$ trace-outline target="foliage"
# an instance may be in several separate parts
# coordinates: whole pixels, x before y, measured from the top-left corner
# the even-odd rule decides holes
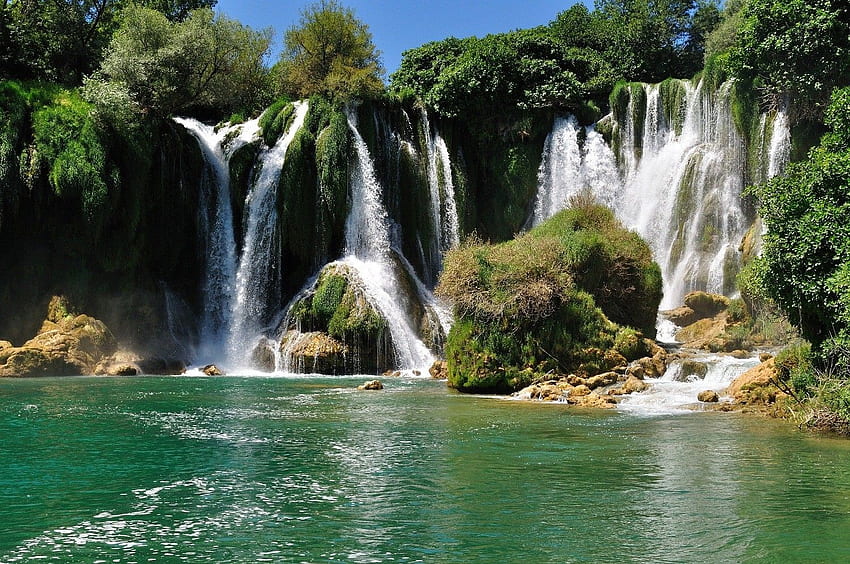
[[[291,122],[294,115],[294,107],[288,98],[284,97],[278,100],[265,110],[261,116],[259,122],[262,133],[263,139],[267,146],[272,147],[277,141],[286,131]]]
[[[84,77],[98,68],[104,51],[120,22],[122,9],[131,4],[133,0],[12,0],[4,2],[0,8],[0,33],[6,36],[0,42],[0,74],[20,78],[56,81],[72,86],[79,85]],[[135,3],[161,12],[172,21],[180,21],[186,18],[190,10],[204,7],[210,8],[216,4],[216,0],[136,0]]]
[[[835,94],[827,114],[831,125],[840,129],[824,137],[821,145],[811,151],[808,161],[790,164],[785,174],[750,190],[760,199],[760,212],[768,228],[764,238],[763,253],[755,268],[757,287],[783,310],[822,357],[822,362],[850,362],[838,353],[850,337],[850,227],[846,219],[850,216],[850,150],[843,135],[850,96],[846,90]]]
[[[184,22],[172,22],[159,12],[131,4],[122,14],[122,21],[111,42],[96,80],[112,83],[114,88],[126,88],[131,98],[144,111],[163,117],[192,108],[213,110],[224,116],[239,110],[250,113],[267,103],[268,77],[263,62],[271,41],[271,30],[255,31],[224,16],[215,16],[210,9],[193,10]]]
[[[660,273],[646,244],[618,224],[610,210],[598,205],[576,202],[576,207],[566,210],[530,232],[501,245],[484,245],[473,239],[447,254],[437,293],[452,301],[458,322],[449,334],[446,346],[450,383],[464,391],[510,391],[528,383],[534,377],[552,371],[566,374],[571,371],[590,373],[611,368],[619,355],[606,355],[602,352],[617,345],[632,356],[642,345],[631,342],[630,333],[621,331],[606,316],[633,323],[638,329],[654,332],[654,321],[661,295]]]
[[[381,76],[383,72],[380,62],[380,53],[374,45],[367,25],[357,19],[353,11],[343,6],[336,0],[320,0],[304,8],[298,25],[287,30],[284,37],[284,49],[276,69],[282,92],[291,93],[303,98],[317,94],[346,98],[354,96],[369,97],[384,91]]]
[[[843,0],[749,0],[743,9],[743,22],[738,34],[738,46],[732,50],[732,72],[739,80],[761,91],[765,103],[775,108],[790,98],[797,112],[804,117],[819,117],[834,86],[845,86],[850,80],[850,9]]]

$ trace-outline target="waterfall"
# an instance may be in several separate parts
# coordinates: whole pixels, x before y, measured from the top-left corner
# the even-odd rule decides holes
[[[199,219],[201,231],[201,256],[205,257],[201,293],[204,313],[201,322],[201,344],[209,350],[200,352],[214,357],[221,352],[226,337],[230,331],[234,292],[236,285],[237,260],[232,209],[231,205],[228,161],[233,152],[256,136],[258,129],[257,120],[234,126],[215,128],[189,118],[173,118],[196,138],[203,154],[205,165],[201,181]]]
[[[782,173],[790,160],[791,142],[791,134],[787,114],[780,109],[774,117],[767,160],[768,166],[767,173],[768,179],[778,175]]]
[[[635,156],[635,133],[623,135],[621,162],[626,164],[625,182],[614,206],[615,211],[625,224],[634,229],[648,241],[664,273],[664,296],[661,309],[676,307],[681,304],[686,293],[695,289],[724,294],[734,293],[734,280],[739,260],[738,246],[749,225],[741,198],[746,172],[746,153],[744,140],[735,127],[731,112],[730,93],[731,83],[726,83],[717,92],[706,92],[701,81],[695,88],[690,82],[681,82],[684,93],[684,117],[680,134],[665,120],[665,115],[680,108],[667,108],[664,104],[679,103],[675,100],[664,100],[657,85],[643,85],[646,102],[639,158]],[[631,112],[625,124],[616,124],[620,131],[634,132],[639,128]]]
[[[442,254],[458,245],[459,241],[459,221],[451,169],[451,163],[447,146],[436,127],[432,128],[429,122],[427,111],[423,109],[421,113],[427,154],[427,172],[431,204],[431,214],[435,237],[432,247],[434,253],[433,264],[440,266],[442,262]],[[437,268],[432,277],[434,283],[441,268]]]
[[[348,123],[354,139],[355,157],[351,180],[351,208],[345,226],[345,257],[342,261],[357,272],[366,286],[366,293],[372,304],[386,319],[397,357],[397,365],[403,369],[427,367],[433,362],[433,357],[412,326],[405,305],[405,298],[399,290],[401,286],[390,235],[390,220],[382,199],[382,188],[377,178],[369,151],[357,128],[355,112],[350,109],[347,113]]]
[[[532,215],[529,221],[529,226],[535,226],[567,207],[571,197],[583,191],[589,191],[602,203],[610,206],[614,204],[618,187],[621,183],[614,156],[603,137],[592,127],[582,129],[573,116],[556,118],[551,131],[547,136],[541,161],[538,171],[538,185],[537,194]],[[579,143],[580,132],[584,139],[583,145]]]
[[[259,157],[259,174],[245,200],[244,239],[241,254],[235,276],[235,298],[232,303],[228,358],[231,364],[246,365],[254,343],[265,328],[270,308],[280,296],[280,278],[279,251],[276,247],[277,197],[279,180],[288,148],[303,124],[308,110],[308,102],[296,102],[293,121],[289,128],[273,147],[266,149]]]

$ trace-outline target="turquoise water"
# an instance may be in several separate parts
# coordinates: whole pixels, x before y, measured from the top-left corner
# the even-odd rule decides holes
[[[584,412],[556,405],[537,405],[458,395],[429,380],[386,380],[383,392],[359,392],[353,389],[363,378],[143,377],[0,380],[0,563],[44,559],[87,562],[207,561],[382,562],[735,562],[833,562],[850,560],[850,442],[812,437],[780,422],[720,413],[643,417],[614,412]]]

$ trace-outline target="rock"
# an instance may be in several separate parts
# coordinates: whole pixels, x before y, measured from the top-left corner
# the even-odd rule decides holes
[[[610,371],[612,372],[606,372],[586,379],[585,385],[592,390],[601,387],[607,386],[616,383],[618,380],[619,376],[616,372]]]
[[[258,370],[269,373],[274,372],[276,368],[275,347],[275,343],[263,336],[257,344],[251,353],[250,362],[252,367]]]
[[[293,330],[286,333],[281,341],[281,353],[287,361],[292,370],[303,373],[342,374],[348,372],[349,362],[351,351],[348,346],[323,332],[312,332],[302,333]]]
[[[361,385],[356,389],[360,390],[382,390],[383,386],[380,380],[375,379],[375,380],[368,381]]]
[[[735,358],[741,359],[745,359],[750,357],[750,352],[744,350],[738,349],[737,349],[730,352],[729,355]]]
[[[719,397],[716,391],[712,390],[705,390],[698,393],[697,397],[698,401],[708,403],[715,403],[719,401]]]
[[[201,372],[208,376],[222,376],[225,374],[217,366],[213,364],[205,365]]]
[[[741,405],[749,405],[764,406],[774,404],[777,399],[785,395],[773,383],[778,376],[774,357],[752,368],[734,380],[726,390],[726,394],[732,396],[734,403]]]
[[[587,395],[591,393],[591,389],[586,385],[578,385],[573,388],[570,392],[569,397],[573,398]]]
[[[413,369],[415,370],[412,370],[413,375],[417,377],[421,376],[421,371],[417,369]]]
[[[62,297],[53,297],[48,308],[48,316],[38,334],[18,348],[5,341],[0,349],[0,376],[56,376],[94,374],[98,364],[117,350],[117,342],[107,327],[100,321],[86,315],[75,315],[67,300]]]
[[[675,377],[676,381],[685,382],[691,381],[697,379],[702,379],[706,376],[708,368],[704,363],[687,358],[680,361],[680,373]]]
[[[448,372],[447,365],[445,360],[436,360],[429,369],[429,373],[433,379],[445,380],[448,376]]]
[[[724,296],[700,291],[691,292],[685,296],[684,301],[685,305],[694,311],[697,316],[701,319],[713,317],[722,312],[727,310],[731,301],[730,299]]]
[[[680,327],[685,327],[699,320],[700,318],[694,310],[687,306],[682,306],[662,313],[663,316],[676,325]]]
[[[605,409],[610,409],[616,406],[617,399],[609,395],[598,395],[594,393],[569,399],[570,403],[576,407],[584,408]]]
[[[759,356],[759,360],[763,363],[773,358],[773,355],[772,355],[768,353],[761,353]]]
[[[141,374],[154,375],[176,375],[183,374],[186,370],[186,365],[182,360],[156,357],[150,357],[140,360],[136,363],[139,367]]]
[[[621,387],[611,392],[613,395],[625,395],[643,391],[649,388],[649,385],[634,376],[629,376]]]
[[[724,315],[716,318],[705,318],[697,321],[680,330],[676,334],[676,339],[681,342],[683,347],[690,348],[709,349],[708,344],[714,339],[718,338],[724,333],[726,326],[726,317]]]

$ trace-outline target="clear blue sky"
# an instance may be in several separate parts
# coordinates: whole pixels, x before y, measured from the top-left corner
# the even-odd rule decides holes
[[[369,26],[375,44],[382,53],[382,60],[388,75],[399,67],[402,51],[451,36],[459,37],[478,36],[547,24],[559,13],[580,1],[573,0],[341,0],[342,4],[352,9],[357,17]],[[219,0],[215,9],[254,28],[272,27],[275,31],[274,62],[277,58],[283,34],[286,29],[298,23],[302,8],[311,2],[307,0]],[[592,7],[592,0],[585,0],[587,6]]]

